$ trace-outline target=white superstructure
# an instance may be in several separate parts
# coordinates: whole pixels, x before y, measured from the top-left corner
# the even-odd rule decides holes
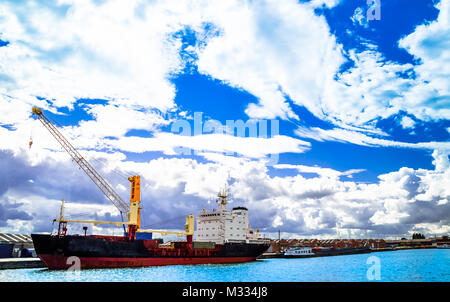
[[[211,242],[222,244],[226,242],[235,241],[247,242],[261,240],[261,238],[258,229],[254,230],[249,226],[248,209],[243,207],[236,207],[229,211],[226,208],[228,194],[226,190],[219,192],[217,202],[219,206],[219,210],[208,211],[204,209],[200,212],[197,218],[196,241]]]

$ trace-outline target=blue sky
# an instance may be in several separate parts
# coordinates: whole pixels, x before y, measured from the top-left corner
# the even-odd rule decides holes
[[[28,114],[33,105],[40,106],[78,148],[105,164],[97,166],[125,196],[127,183],[121,183],[111,170],[142,174],[153,189],[146,192],[152,202],[149,221],[171,212],[169,207],[153,204],[160,198],[181,198],[175,212],[198,211],[219,184],[232,179],[235,199],[254,209],[252,219],[268,232],[284,227],[287,234],[338,236],[384,232],[393,235],[400,231],[447,232],[449,220],[415,221],[409,203],[435,202],[434,211],[447,211],[449,196],[444,187],[448,182],[448,163],[450,131],[450,98],[448,74],[449,5],[436,1],[380,0],[380,20],[367,20],[366,14],[370,7],[365,1],[335,0],[288,1],[278,2],[187,2],[177,8],[169,1],[156,2],[136,1],[125,4],[114,1],[77,3],[70,1],[61,6],[51,1],[4,1],[0,18],[0,101],[4,104],[0,126],[4,143],[0,149],[31,168],[57,158],[65,168],[54,173],[68,171],[71,163],[57,152],[58,147]],[[195,113],[202,113],[203,122],[215,120],[224,125],[229,121],[257,122],[278,120],[278,133],[265,139],[247,136],[228,141],[225,134],[197,133],[184,138],[171,130],[178,121],[188,122],[193,130]],[[21,189],[5,185],[3,207],[21,208],[29,222],[28,199],[20,195]],[[64,191],[62,187],[51,192],[37,191],[27,196],[56,201]],[[398,188],[398,195],[373,198],[374,191]],[[179,146],[203,151],[194,155],[176,154]],[[31,135],[34,141],[33,154],[20,142]],[[212,173],[202,185],[191,183],[201,173]],[[161,164],[171,171],[164,177],[151,170]],[[80,21],[90,8],[96,11],[84,23]],[[23,222],[21,230],[33,230],[33,223]],[[14,222],[6,219],[2,226],[6,231]],[[368,208],[359,214],[352,214],[355,207]],[[37,181],[38,175],[30,172],[29,180]],[[266,161],[274,154],[278,157],[275,163]],[[86,202],[83,198],[73,193],[73,199]],[[49,16],[46,20],[39,19],[39,14]],[[104,203],[96,194],[99,205]],[[89,188],[89,180],[82,181]]]
[[[342,1],[335,8],[316,8],[317,15],[324,15],[332,32],[343,46],[344,50],[356,49],[360,51],[367,49],[366,42],[375,45],[386,60],[402,63],[419,64],[412,55],[397,46],[399,39],[413,32],[416,26],[436,19],[439,12],[431,1],[415,1],[407,4],[403,1],[385,1],[381,2],[382,20],[368,21],[367,28],[353,23],[351,19],[358,7],[368,9],[369,5],[355,1]],[[432,151],[381,147],[376,148],[357,146],[346,143],[324,142],[313,142],[313,147],[305,154],[281,154],[280,163],[315,165],[341,170],[356,169],[366,169],[367,171],[354,175],[354,180],[366,182],[376,182],[378,175],[399,169],[404,166],[428,169],[432,168]],[[225,124],[226,120],[248,120],[249,116],[244,111],[248,104],[257,102],[257,98],[244,90],[235,88],[209,76],[200,74],[194,64],[188,64],[182,73],[174,75],[171,79],[177,90],[175,101],[181,110],[192,112],[203,112],[205,117],[215,119]],[[449,141],[450,135],[447,129],[450,125],[450,120],[440,120],[425,122],[418,120],[412,135],[409,129],[403,129],[398,120],[408,113],[400,112],[387,118],[376,121],[378,128],[388,133],[392,139],[405,142],[436,141]],[[326,129],[332,128],[332,124],[323,121],[312,114],[306,108],[293,104],[293,110],[299,116],[301,124],[308,126],[318,126]],[[72,111],[62,108],[61,112],[71,115],[67,117],[53,117],[63,125],[77,125],[79,121],[93,119],[83,110]],[[184,48],[200,43],[191,29],[187,28],[174,34],[175,37],[180,37]],[[280,134],[293,136],[296,125],[293,121],[282,120],[280,126]],[[145,131],[132,131],[129,135],[144,136],[151,136],[150,132]],[[161,155],[146,154],[140,160],[147,160]],[[289,174],[289,171],[273,171],[274,175]],[[343,64],[340,71],[344,71],[351,65]],[[130,158],[135,158],[135,154],[127,154]],[[79,100],[83,103],[93,101]],[[102,103],[100,99],[95,103]]]

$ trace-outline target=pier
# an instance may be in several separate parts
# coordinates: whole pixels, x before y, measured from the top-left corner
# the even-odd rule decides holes
[[[45,267],[44,263],[38,258],[3,258],[1,259],[0,260],[0,270],[11,269],[36,268],[41,268]]]

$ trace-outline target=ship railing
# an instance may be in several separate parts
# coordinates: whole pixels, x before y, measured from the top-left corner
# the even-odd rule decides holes
[[[239,240],[233,239],[224,240],[227,242],[230,243],[246,243],[246,240]]]
[[[257,244],[270,243],[270,240],[262,240],[264,239],[258,240],[243,240],[233,239],[229,239],[225,241],[231,243],[242,243]]]

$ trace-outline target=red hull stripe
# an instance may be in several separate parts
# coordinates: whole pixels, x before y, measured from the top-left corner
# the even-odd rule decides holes
[[[256,257],[205,257],[191,258],[175,257],[171,258],[169,257],[147,258],[121,258],[99,257],[79,257],[80,261],[81,269],[96,268],[114,268],[137,267],[159,266],[170,265],[180,265],[203,264],[214,264],[237,263],[248,262],[256,260]],[[61,256],[45,255],[39,255],[39,257],[49,269],[67,269],[75,264],[72,260],[68,262],[68,257]]]

